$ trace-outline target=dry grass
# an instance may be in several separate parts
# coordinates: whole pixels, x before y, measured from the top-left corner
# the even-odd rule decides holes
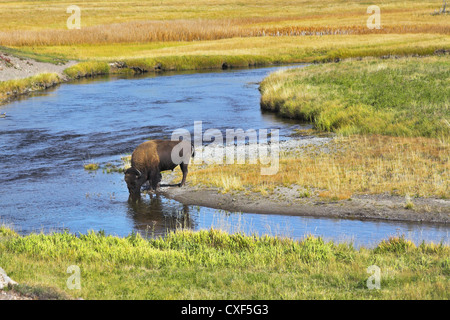
[[[66,26],[68,15],[66,8],[74,3],[68,0],[48,2],[43,7],[38,2],[20,1],[0,1],[0,44],[17,48],[21,52],[65,59],[113,61],[118,60],[165,58],[155,63],[166,64],[169,70],[198,69],[198,64],[207,68],[220,68],[224,59],[237,58],[236,67],[258,64],[306,62],[365,56],[431,54],[436,50],[448,48],[450,43],[448,18],[444,15],[432,16],[441,4],[428,1],[398,0],[381,0],[377,2],[382,11],[382,29],[369,30],[366,25],[368,4],[357,1],[334,0],[324,1],[295,0],[287,2],[280,0],[256,0],[248,4],[238,0],[199,0],[194,3],[171,0],[152,0],[141,2],[135,0],[113,1],[85,1],[79,4],[81,11],[81,30],[68,30]],[[173,57],[188,57],[186,61],[174,61]],[[150,65],[154,61],[146,61],[144,65]]]
[[[450,194],[449,185],[450,178],[449,169],[449,145],[436,139],[395,137],[372,135],[370,136],[353,136],[337,138],[324,147],[307,146],[295,153],[281,154],[280,159],[280,167],[277,174],[270,176],[261,176],[259,165],[214,165],[203,167],[192,166],[189,175],[189,184],[217,187],[223,191],[240,190],[251,190],[269,194],[277,186],[290,187],[294,185],[302,187],[307,190],[312,190],[318,196],[335,199],[348,199],[354,194],[381,194],[386,192],[394,195],[449,198]],[[228,181],[233,181],[232,186]]]
[[[194,56],[201,57],[245,57],[262,60],[268,62],[307,62],[343,58],[366,56],[425,54],[432,54],[435,50],[450,47],[450,36],[439,34],[372,34],[370,35],[356,35],[296,37],[265,37],[239,38],[205,41],[183,42],[162,42],[107,44],[85,44],[66,46],[35,46],[17,47],[18,49],[39,54],[67,59],[90,60],[102,60],[106,61],[117,60],[144,59],[157,59],[175,57],[189,58]]]
[[[250,4],[244,4],[240,1],[210,0],[195,1],[195,6],[188,2],[182,3],[175,0],[139,2],[135,0],[115,1],[110,2],[86,1],[80,4],[82,30],[68,30],[66,26],[67,17],[66,8],[73,3],[67,0],[47,3],[45,7],[36,2],[20,1],[1,1],[0,6],[0,43],[9,46],[28,46],[151,42],[215,40],[235,37],[316,35],[392,33],[400,34],[413,33],[428,33],[449,34],[450,26],[445,16],[430,15],[440,4],[427,1],[389,1],[381,0],[376,3],[382,10],[382,27],[379,31],[367,29],[366,22],[369,16],[366,11],[368,4],[355,1],[336,0],[311,2],[307,0],[295,0],[290,2],[261,0],[254,1]],[[27,17],[22,20],[17,17]]]
[[[116,24],[93,26],[76,30],[19,30],[0,32],[0,43],[7,46],[40,46],[123,43],[148,42],[193,41],[215,40],[239,37],[295,36],[328,35],[392,34],[426,33],[441,34],[450,34],[450,25],[435,25],[431,24],[415,25],[394,25],[386,26],[381,29],[368,29],[364,24],[358,25],[325,26],[295,25],[280,26],[262,25],[247,25],[249,19],[226,19],[224,20],[182,20],[129,22]],[[263,21],[268,19],[250,19],[253,21]]]

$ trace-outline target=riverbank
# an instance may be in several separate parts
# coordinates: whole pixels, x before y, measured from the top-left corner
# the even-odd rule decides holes
[[[65,233],[18,235],[11,229],[0,226],[0,265],[4,267],[9,276],[20,284],[11,290],[33,298],[52,299],[195,299],[294,299],[449,299],[447,275],[449,271],[448,261],[449,247],[441,244],[421,244],[417,246],[403,238],[391,238],[381,242],[373,249],[361,248],[357,250],[350,244],[338,244],[309,236],[300,241],[266,236],[261,237],[227,233],[217,230],[185,231],[181,230],[168,234],[165,238],[145,239],[138,234],[132,234],[123,238],[101,233],[75,234]],[[374,264],[380,271],[379,290],[370,290],[367,284],[372,273],[366,269]],[[69,288],[67,268],[72,265],[79,267],[79,289]]]
[[[376,219],[449,223],[449,161],[448,93],[448,67],[449,55],[437,57],[389,59],[385,60],[372,58],[349,60],[334,64],[313,65],[307,68],[288,69],[273,73],[261,82],[261,107],[285,117],[311,122],[317,130],[338,133],[335,139],[305,137],[280,144],[279,170],[275,175],[261,177],[259,165],[217,165],[193,166],[188,181],[193,188],[164,190],[166,196],[185,203],[202,205],[234,211],[257,212],[343,218]],[[319,131],[298,133],[307,136]]]
[[[344,219],[396,221],[435,223],[450,224],[450,201],[446,200],[429,198],[417,198],[412,201],[398,196],[392,196],[388,194],[374,195],[354,195],[346,200],[335,200],[325,199],[318,196],[312,196],[306,199],[301,199],[296,195],[289,195],[300,191],[292,188],[278,188],[273,194],[263,195],[256,193],[237,192],[221,194],[220,189],[200,189],[187,186],[183,188],[162,188],[161,193],[165,196],[187,205],[196,205],[225,210],[232,212],[239,212],[284,215],[292,215]]]
[[[198,205],[238,212],[297,215],[306,216],[369,220],[405,221],[443,223],[450,223],[450,202],[446,197],[448,193],[447,172],[445,159],[448,155],[448,149],[445,145],[439,146],[434,140],[384,137],[353,137],[313,137],[295,138],[280,143],[279,171],[273,176],[260,176],[260,170],[263,166],[256,164],[232,164],[224,165],[206,164],[196,165],[191,162],[186,186],[180,188],[164,186],[179,182],[181,177],[178,171],[163,174],[161,193],[167,197],[189,205]],[[204,153],[215,154],[214,150],[204,150],[209,148],[204,146],[201,150],[196,150],[196,154]]]
[[[17,80],[31,77],[35,77],[41,74],[49,73],[51,74],[55,74],[59,77],[64,78],[64,70],[67,68],[72,66],[78,62],[72,61],[65,63],[55,64],[47,62],[43,62],[30,58],[19,57],[3,52],[0,48],[0,82],[12,80]]]
[[[11,59],[16,55],[18,61],[25,65],[21,71],[3,61],[4,67],[0,71],[3,81],[0,80],[0,103],[4,103],[24,94],[49,87],[73,79],[109,74],[134,74],[170,71],[199,70],[217,70],[233,68],[251,67],[298,63],[318,63],[338,61],[354,57],[388,57],[441,55],[449,43],[448,37],[440,34],[365,34],[363,35],[345,35],[258,37],[224,39],[208,41],[177,42],[130,44],[97,44],[65,46],[43,46],[7,48],[0,49],[0,54],[6,50],[10,53],[6,58]],[[51,74],[52,79],[50,83],[42,81],[39,73]],[[35,69],[33,77],[28,77],[31,65]],[[48,64],[35,59],[53,62]]]
[[[0,104],[9,102],[23,95],[29,94],[36,91],[44,90],[71,79],[64,71],[78,63],[75,61],[57,61],[51,60],[47,61],[33,56],[23,55],[18,51],[0,47]]]
[[[450,52],[444,51],[442,56],[418,58],[373,59],[369,58],[351,59],[335,64],[323,64],[301,69],[283,70],[273,73],[261,82],[261,109],[274,112],[283,117],[311,122],[316,130],[334,132],[345,135],[354,134],[380,134],[392,136],[437,138],[448,141],[450,134],[448,103],[450,96],[447,89],[450,85]]]

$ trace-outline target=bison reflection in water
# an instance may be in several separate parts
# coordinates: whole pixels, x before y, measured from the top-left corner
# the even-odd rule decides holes
[[[184,185],[188,171],[188,165],[190,158],[194,156],[194,149],[190,142],[185,141],[151,140],[141,144],[133,151],[131,159],[131,167],[125,171],[125,180],[132,200],[136,200],[140,198],[141,186],[148,181],[150,185],[150,190],[156,190],[162,178],[160,171],[172,170],[179,165],[182,171],[183,175],[180,187]]]
[[[132,201],[128,202],[128,214],[133,220],[135,225],[135,229],[140,232],[142,236],[149,237],[163,235],[170,231],[174,231],[180,229],[192,229],[195,227],[195,223],[191,216],[189,206],[177,202],[172,200],[169,200],[158,194],[150,194],[148,199],[144,199],[140,201]]]

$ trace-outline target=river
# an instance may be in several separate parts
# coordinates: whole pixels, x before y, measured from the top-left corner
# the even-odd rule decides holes
[[[121,173],[106,173],[102,170],[91,172],[84,170],[83,164],[95,162],[103,166],[107,163],[120,163],[120,157],[131,152],[140,143],[151,138],[169,138],[175,129],[182,128],[193,131],[194,121],[202,121],[203,129],[279,129],[281,139],[288,139],[295,128],[306,128],[310,126],[280,119],[260,110],[258,84],[267,75],[280,67],[237,69],[210,72],[153,74],[142,76],[115,76],[81,80],[63,84],[55,88],[0,107],[0,112],[6,112],[8,116],[0,120],[0,222],[10,226],[20,233],[62,231],[86,233],[91,230],[122,236],[138,231],[148,236],[163,235],[169,230],[181,227],[197,230],[214,227],[229,231],[285,236],[300,239],[309,233],[333,241],[351,241],[356,246],[372,246],[389,236],[402,235],[415,242],[428,241],[448,243],[448,226],[436,224],[379,222],[246,213],[233,213],[204,207],[190,206],[156,195],[151,199],[147,196],[142,203],[133,205],[127,203],[128,191]]]

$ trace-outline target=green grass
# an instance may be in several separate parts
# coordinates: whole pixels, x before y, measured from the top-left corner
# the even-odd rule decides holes
[[[32,50],[23,48],[17,49],[19,48],[13,48],[2,46],[0,46],[0,53],[12,55],[22,59],[32,59],[36,61],[55,64],[65,64],[68,60],[63,58],[57,57],[53,54],[46,54],[33,52]]]
[[[13,80],[0,81],[0,104],[7,102],[15,97],[36,91],[43,90],[56,85],[65,80],[55,73],[43,73],[37,75],[25,78]],[[76,79],[82,77],[91,77],[97,75],[106,74],[110,73],[110,66],[105,62],[88,61],[79,63],[64,70],[64,72],[69,79]]]
[[[344,134],[382,134],[396,136],[418,136],[448,139],[450,130],[450,113],[449,109],[450,97],[450,60],[448,56],[437,57],[393,59],[369,59],[346,61],[334,64],[316,65],[305,68],[276,72],[265,79],[261,84],[261,105],[263,109],[272,110],[283,116],[312,122],[317,130],[332,131]]]
[[[107,74],[111,72],[108,63],[104,62],[90,61],[85,62],[81,62],[77,64],[65,69],[64,72],[69,77],[74,79],[82,77],[91,77],[97,75]]]
[[[123,238],[107,235],[102,232],[75,235],[68,233],[18,235],[6,227],[0,227],[0,263],[11,278],[20,283],[25,292],[50,292],[52,296],[97,299],[448,299],[450,290],[448,278],[450,274],[449,247],[441,244],[423,244],[416,246],[403,238],[392,238],[381,243],[373,249],[363,248],[357,250],[350,244],[338,244],[309,236],[301,241],[264,236],[248,236],[241,234],[228,234],[217,230],[191,231],[178,231],[162,238],[148,240],[135,233]],[[373,264],[381,268],[381,290],[367,290],[366,282],[370,275],[366,270]],[[69,265],[79,265],[81,290],[69,290],[65,285],[70,275],[66,271]]]
[[[274,58],[245,55],[230,56],[222,55],[187,55],[185,56],[168,56],[156,58],[126,59],[125,62],[129,67],[144,71],[154,71],[155,67],[161,70],[166,71],[198,70],[207,69],[221,69],[223,64],[225,63],[230,67],[244,67],[269,64],[274,63],[280,63]]]
[[[85,170],[94,171],[98,169],[99,169],[99,165],[96,163],[88,163],[83,166]]]
[[[38,75],[21,79],[4,81],[0,81],[0,103],[6,101],[11,98],[17,96],[39,90],[42,90],[53,86],[61,82],[60,77],[55,73],[43,73]]]
[[[292,62],[299,62],[326,61],[338,58],[344,59],[350,57],[417,54],[424,55],[431,54],[436,50],[448,48],[450,39],[447,35],[422,33],[424,34],[378,34],[356,35],[292,36],[268,37],[252,37],[224,39],[205,41],[180,41],[104,44],[94,44],[31,46],[16,47],[17,50],[23,50],[62,59],[108,61],[149,58],[158,58],[176,56],[247,56],[269,58]]]

